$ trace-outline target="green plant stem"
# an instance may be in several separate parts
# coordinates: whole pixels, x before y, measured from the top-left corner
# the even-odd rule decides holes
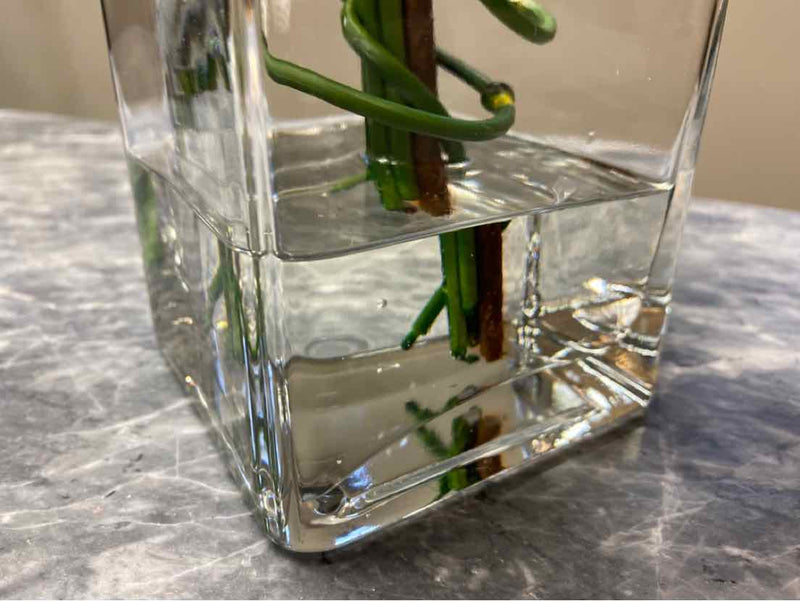
[[[412,415],[419,424],[416,429],[417,436],[425,448],[440,461],[454,457],[475,446],[476,442],[476,429],[463,415],[455,417],[451,422],[451,441],[449,446],[445,444],[434,430],[422,425],[441,415],[456,405],[448,402],[448,406],[440,412],[434,412],[426,408],[422,408],[414,401],[410,401],[405,404],[406,411]],[[464,466],[449,471],[440,478],[440,496],[444,496],[447,492],[460,490],[475,482],[479,481],[472,466]]]
[[[417,199],[419,193],[417,186],[416,177],[412,164],[412,155],[410,133],[400,130],[391,127],[389,134],[391,153],[392,167],[398,192],[403,200]],[[405,62],[405,49],[402,0],[381,0],[379,10],[382,39],[387,50],[399,61]],[[397,102],[403,102],[402,95],[395,85],[389,81],[385,81],[387,99]]]
[[[423,309],[413,323],[409,332],[402,341],[402,348],[406,350],[410,349],[419,336],[427,334],[436,319],[444,307],[447,301],[447,296],[443,286],[440,286],[427,302]]]
[[[513,124],[515,117],[514,104],[497,105],[493,116],[483,120],[472,120],[449,117],[410,107],[378,97],[335,81],[297,65],[277,58],[270,54],[264,40],[265,62],[270,77],[275,81],[316,97],[342,109],[370,118],[389,126],[446,140],[469,141],[484,141],[494,139],[506,133]]]
[[[555,18],[535,0],[481,0],[485,7],[492,12],[494,16],[509,28],[528,41],[539,44],[543,44],[552,40],[556,33],[557,27]]]
[[[436,433],[432,430],[423,426],[419,426],[416,431],[424,446],[436,457],[442,461],[451,457],[450,449],[447,448]]]
[[[352,188],[368,180],[369,178],[369,171],[363,171],[363,172],[350,176],[345,177],[335,182],[325,193],[327,195],[335,194]]]
[[[384,124],[368,119],[366,133],[366,145],[369,162],[369,168],[379,190],[381,201],[386,209],[395,210],[402,208],[402,200],[397,189],[390,167],[384,160],[389,155],[390,142],[388,130]],[[365,31],[379,40],[381,36],[379,16],[379,0],[365,0],[359,3],[360,17],[365,25]],[[368,61],[362,61],[362,84],[364,92],[379,97],[385,97],[385,84],[378,69]]]
[[[436,95],[408,67],[406,63],[403,0],[388,0],[380,4],[381,13],[397,17],[393,23],[391,18],[382,20],[389,31],[389,41],[373,34],[374,28],[359,20],[360,7],[376,0],[346,0],[342,10],[342,28],[346,40],[363,61],[372,64],[377,69],[399,94],[401,98],[395,96],[391,99],[401,105],[406,104],[437,115],[448,116],[448,112]],[[451,162],[461,162],[467,159],[462,145],[451,141],[443,141],[444,146]]]
[[[414,400],[406,402],[405,407],[406,411],[412,415],[418,422],[423,423],[428,421],[440,415],[440,413],[435,412],[427,408],[423,408]]]
[[[445,280],[444,285],[446,292],[451,354],[456,358],[465,359],[468,345],[468,335],[466,321],[462,306],[459,277],[459,260],[457,234],[452,232],[440,235],[440,242],[443,271]]]
[[[488,119],[473,121],[450,117],[436,95],[431,2],[426,0],[409,4],[409,0],[344,0],[341,16],[343,35],[362,60],[363,91],[357,90],[270,54],[266,39],[262,38],[266,69],[275,82],[315,96],[331,104],[365,117],[370,168],[386,209],[403,208],[403,199],[415,196],[411,179],[403,168],[406,156],[412,155],[420,198],[441,188],[446,199],[446,181],[443,173],[438,176],[434,185],[423,182],[420,169],[430,158],[419,160],[417,143],[423,136],[440,140],[451,162],[465,161],[464,147],[455,141],[481,141],[499,137],[512,126],[515,118],[514,93],[510,86],[494,81],[441,49],[435,51],[437,63],[480,93],[483,106],[493,115]],[[484,263],[493,265],[502,258],[500,231],[490,227],[493,236],[484,236],[493,246],[484,253],[480,242],[482,229],[474,229],[440,236],[444,285],[450,332],[451,353],[456,357],[467,360],[466,349],[480,337],[482,355],[489,335],[493,357],[502,353],[502,322],[497,322],[502,299],[502,273],[484,274]],[[527,40],[544,44],[555,36],[556,22],[535,0],[480,0],[500,21]],[[426,34],[409,38],[412,60],[418,49],[428,54],[419,65],[405,56],[406,33]],[[425,326],[432,311],[427,304],[417,321]],[[416,338],[413,325],[410,337],[403,341],[403,347],[408,349]],[[408,137],[403,132],[416,133],[409,154]],[[476,246],[487,259],[476,264]],[[484,303],[487,291],[492,298],[491,303]],[[189,80],[185,87],[192,89],[194,82]],[[476,308],[480,311],[480,318],[475,320]]]
[[[478,287],[475,242],[475,228],[460,230],[456,233],[458,242],[458,253],[459,285],[461,297],[461,305],[464,313],[469,335],[469,342],[471,346],[477,342],[478,334],[477,330]]]
[[[406,101],[394,80],[381,79],[379,75],[391,71],[405,74],[407,88],[413,90],[409,97],[422,97],[422,103],[446,115],[434,92],[435,86],[430,90],[405,64],[405,25],[402,0],[359,0],[346,3],[344,10],[344,26],[346,31],[358,33],[351,40],[369,40],[369,44],[353,43],[354,47],[366,49],[362,54],[363,90],[397,103]],[[444,286],[451,289],[447,294],[441,287],[427,303],[402,342],[402,348],[409,350],[419,336],[427,332],[443,307],[447,303],[450,326],[451,350],[454,356],[465,359],[469,341],[477,339],[475,313],[477,297],[474,256],[474,236],[470,233],[458,233],[449,237],[442,248],[443,255],[451,258],[443,262]],[[367,143],[371,162],[377,166],[384,166],[379,162],[388,158],[392,175],[392,182],[383,182],[383,172],[376,170],[375,175],[383,205],[388,209],[402,208],[403,200],[417,198],[419,194],[410,134],[400,129],[389,128],[368,118]],[[466,298],[473,327],[469,328],[462,303]],[[378,61],[370,53],[378,43],[382,43]],[[460,272],[464,274],[464,289],[460,290]]]

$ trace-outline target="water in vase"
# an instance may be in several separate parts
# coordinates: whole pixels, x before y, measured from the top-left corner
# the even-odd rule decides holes
[[[174,370],[199,393],[271,529],[296,519],[306,524],[341,525],[341,537],[350,535],[352,518],[396,500],[385,522],[512,469],[619,420],[639,414],[652,393],[669,292],[650,293],[648,282],[668,215],[672,186],[640,179],[605,165],[512,134],[492,142],[466,146],[471,160],[448,173],[453,212],[449,217],[383,210],[374,183],[357,178],[364,169],[362,121],[346,118],[284,127],[272,139],[283,162],[276,167],[272,251],[257,250],[247,243],[257,234],[234,222],[223,229],[191,200],[202,195],[178,170],[168,180],[134,159],[134,184],[154,316],[161,345]],[[402,344],[419,313],[442,283],[440,233],[488,223],[502,223],[502,354],[489,361],[473,346],[460,359],[452,356],[446,309],[408,350]],[[288,467],[300,498],[292,515],[286,515],[281,497]]]

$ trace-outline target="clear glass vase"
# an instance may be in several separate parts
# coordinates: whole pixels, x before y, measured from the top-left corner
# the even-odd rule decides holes
[[[490,0],[104,0],[107,31],[156,332],[165,357],[214,425],[231,467],[272,539],[296,551],[318,551],[345,545],[641,415],[653,393],[680,235],[726,6],[725,0],[619,0],[518,2]]]

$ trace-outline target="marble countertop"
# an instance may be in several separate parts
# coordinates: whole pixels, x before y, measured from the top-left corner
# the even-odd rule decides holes
[[[645,421],[595,442],[551,469],[506,481],[374,541],[334,554],[294,556],[272,547],[251,518],[201,422],[162,361],[153,337],[120,138],[116,126],[35,114],[0,112],[0,547],[0,597],[315,597],[319,598],[672,597],[800,597],[800,281],[800,213],[697,200],[690,210],[658,393]]]

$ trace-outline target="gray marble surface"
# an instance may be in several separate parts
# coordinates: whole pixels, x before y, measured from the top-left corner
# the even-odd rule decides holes
[[[800,214],[717,202],[695,202],[689,216],[658,394],[644,422],[593,443],[551,469],[505,482],[377,540],[339,553],[298,557],[280,551],[269,544],[247,511],[203,426],[162,361],[153,337],[119,135],[114,126],[25,113],[0,112],[0,569],[0,597],[320,597],[324,598],[625,597],[800,597],[800,277]]]

